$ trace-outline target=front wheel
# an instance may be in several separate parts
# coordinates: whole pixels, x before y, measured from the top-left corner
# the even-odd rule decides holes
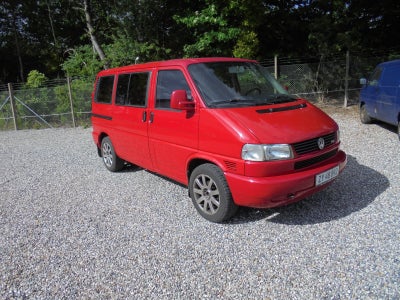
[[[366,124],[370,124],[372,122],[372,118],[369,116],[365,106],[365,104],[360,107],[360,117],[361,123]]]
[[[207,163],[199,166],[195,168],[190,177],[189,186],[189,190],[192,201],[197,211],[206,219],[212,222],[222,222],[227,220],[235,214],[238,208],[233,201],[231,193],[223,172],[215,165]]]
[[[400,119],[398,122],[397,130],[399,141],[400,139]]]
[[[109,171],[115,172],[119,171],[123,168],[124,164],[124,161],[119,158],[116,154],[113,146],[111,141],[109,137],[105,137],[102,139],[101,148],[101,155],[103,159],[103,161],[106,167]]]

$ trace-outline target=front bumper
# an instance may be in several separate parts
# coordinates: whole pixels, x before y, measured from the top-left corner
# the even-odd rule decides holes
[[[314,168],[308,169],[304,171],[283,175],[266,177],[249,177],[226,172],[225,175],[233,197],[234,201],[237,205],[258,208],[267,208],[285,205],[291,203],[298,201],[319,191],[322,190],[332,183],[333,180],[319,186],[315,185],[315,176],[339,165],[339,173],[341,173],[347,162],[346,154],[342,151],[338,151],[338,153],[327,162]]]

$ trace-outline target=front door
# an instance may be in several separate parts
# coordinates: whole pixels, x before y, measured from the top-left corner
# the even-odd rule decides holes
[[[396,125],[397,123],[397,102],[396,100],[400,81],[399,78],[400,71],[398,66],[389,66],[384,68],[380,81],[380,91],[378,105],[378,119]]]
[[[362,89],[361,94],[362,99],[365,101],[367,111],[368,115],[374,118],[376,118],[378,114],[380,91],[380,80],[382,72],[382,68],[378,66],[374,71],[370,77],[369,80],[368,84]]]
[[[153,106],[150,113],[149,126],[149,139],[151,152],[155,169],[158,173],[163,174],[185,184],[187,183],[186,166],[189,157],[195,152],[198,147],[198,107],[191,111],[170,109],[170,102],[171,93],[175,90],[186,90],[189,100],[195,101],[192,97],[191,89],[182,71],[178,69],[166,69],[158,71],[157,77],[156,90]]]

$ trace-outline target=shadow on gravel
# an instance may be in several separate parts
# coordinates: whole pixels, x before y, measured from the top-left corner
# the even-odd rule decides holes
[[[389,187],[389,180],[384,176],[378,172],[368,167],[359,164],[355,157],[348,155],[348,164],[343,172],[330,187],[308,198],[296,203],[287,206],[276,208],[263,210],[247,208],[241,208],[238,214],[229,224],[247,223],[264,219],[268,222],[291,225],[306,225],[327,222],[345,217],[364,208],[374,201],[375,199]]]
[[[389,124],[378,121],[376,121],[373,123],[368,125],[376,125],[381,127],[396,134],[397,134],[397,126],[396,126]]]
[[[142,170],[144,169],[140,167],[129,163],[125,163],[124,167],[118,172],[123,173],[137,172]]]

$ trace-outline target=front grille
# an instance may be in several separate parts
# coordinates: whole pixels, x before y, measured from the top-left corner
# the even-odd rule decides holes
[[[336,149],[332,151],[319,156],[313,157],[313,158],[301,161],[295,163],[294,167],[296,170],[299,169],[305,168],[312,165],[323,161],[335,156],[338,150]]]
[[[318,146],[318,141],[319,137],[305,141],[293,144],[293,146],[297,154],[301,155],[320,150]],[[336,132],[332,133],[321,137],[324,139],[325,144],[325,148],[335,143],[336,137]]]

